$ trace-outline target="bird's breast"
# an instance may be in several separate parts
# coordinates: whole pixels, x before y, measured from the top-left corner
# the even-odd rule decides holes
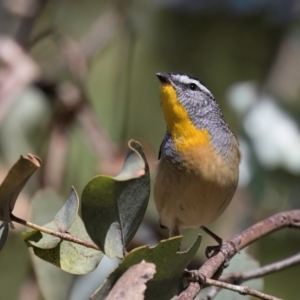
[[[215,150],[209,145],[205,146],[201,145],[185,149],[181,156],[180,168],[164,158],[158,164],[155,184],[154,189],[154,199],[163,224],[170,228],[175,226],[182,227],[196,227],[207,224],[213,221],[223,212],[230,202],[236,189],[239,172],[239,162],[238,147],[233,147],[231,155],[226,158]]]

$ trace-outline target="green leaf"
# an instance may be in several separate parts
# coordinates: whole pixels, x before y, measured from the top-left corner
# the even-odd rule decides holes
[[[154,248],[150,248],[146,246],[138,248],[127,254],[116,270],[110,275],[104,283],[92,296],[92,300],[96,300],[105,299],[116,282],[126,271],[130,267],[141,262],[143,259],[147,262],[154,263],[156,266],[156,273],[152,280],[148,281],[145,295],[145,299],[152,299],[161,300],[170,299],[175,295],[182,291],[184,287],[183,280],[183,274],[186,267],[195,255],[201,243],[201,236],[199,236],[193,245],[186,251],[180,252],[178,251],[182,238],[181,236],[162,241]]]
[[[12,166],[4,180],[0,186],[0,220],[7,222],[11,222],[11,213],[14,209],[15,203],[19,194],[29,179],[32,175],[41,165],[41,161],[38,157],[31,154],[27,154],[29,155],[26,157],[21,156],[19,160]]]
[[[79,205],[79,201],[78,196],[74,188],[72,186],[70,195],[67,201],[60,211],[55,215],[54,220],[55,223],[61,232],[66,232],[71,226],[75,219],[78,214]]]
[[[0,251],[1,251],[6,241],[8,234],[9,228],[9,224],[5,222],[0,223],[1,223],[0,226]]]
[[[32,249],[32,251],[30,251],[34,269],[40,289],[45,300],[64,300],[68,298],[69,291],[73,283],[74,275],[65,272],[51,264],[35,256]],[[62,206],[62,200],[53,190],[41,190],[36,193],[32,200],[32,208],[31,221],[36,224],[42,224],[53,219],[53,217]],[[32,247],[29,242],[25,242],[26,246]],[[43,251],[49,251],[48,249]]]
[[[94,177],[87,185],[84,189],[82,196],[82,217],[87,231],[94,242],[102,249],[105,254],[111,258],[116,257],[120,258],[124,257],[126,245],[130,242],[137,230],[143,218],[148,204],[150,192],[150,180],[149,169],[147,161],[141,145],[137,141],[130,140],[128,144],[129,150],[124,165],[120,174],[115,177],[111,177],[102,175]]]
[[[72,186],[70,195],[66,203],[55,216],[53,221],[52,221],[42,226],[53,231],[65,233],[70,227],[76,218],[77,214],[78,216],[79,200],[77,194],[74,188]],[[55,236],[53,236],[43,232],[35,231],[30,234],[30,242],[33,246],[44,249],[51,249],[55,247],[60,243],[61,239]]]
[[[53,248],[48,249],[43,247],[48,241],[46,237],[50,235],[35,231],[27,232],[22,234],[26,244],[32,252],[38,257],[50,263],[51,263],[65,271],[74,274],[85,274],[91,272],[97,267],[103,256],[102,251],[95,250],[82,245],[63,240],[60,242]],[[60,226],[63,224],[70,234],[80,239],[91,243],[92,242],[86,231],[83,223],[81,219],[77,214],[77,209],[74,209],[74,194],[77,197],[75,190],[72,190],[71,195],[64,208],[61,209],[55,218],[59,222]],[[55,206],[57,211],[61,205],[61,199],[53,191],[45,190],[40,192],[34,197],[33,204],[33,221],[36,216],[42,213],[42,209],[47,209],[44,203],[49,203],[51,200],[53,208]],[[59,214],[60,218],[64,215],[67,210],[71,214],[76,213],[75,218],[70,227],[68,229],[67,222],[62,220],[63,219],[56,218]],[[68,216],[67,218],[69,221],[74,219]],[[54,224],[57,222],[54,221],[47,224]],[[46,242],[41,242],[46,238]],[[70,200],[73,204],[68,203]],[[52,207],[52,215],[54,210]],[[40,247],[41,244],[43,248]]]

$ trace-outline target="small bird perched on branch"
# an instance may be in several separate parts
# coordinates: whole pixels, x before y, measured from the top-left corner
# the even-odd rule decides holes
[[[160,217],[161,225],[168,228],[170,236],[178,235],[180,229],[201,227],[220,244],[223,240],[209,230],[205,226],[218,218],[228,206],[236,190],[239,174],[240,151],[237,139],[229,128],[214,97],[208,88],[197,79],[187,74],[160,72],[156,74],[161,84],[160,95],[161,106],[167,126],[167,130],[160,149],[154,188],[154,200]]]

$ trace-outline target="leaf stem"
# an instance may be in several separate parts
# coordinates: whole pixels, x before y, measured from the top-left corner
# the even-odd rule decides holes
[[[98,246],[94,244],[87,241],[82,240],[73,236],[69,233],[65,232],[57,232],[43,227],[27,221],[19,218],[11,214],[11,221],[24,225],[33,229],[36,230],[43,232],[50,235],[55,236],[63,240],[71,242],[82,245],[86,247],[101,251]]]

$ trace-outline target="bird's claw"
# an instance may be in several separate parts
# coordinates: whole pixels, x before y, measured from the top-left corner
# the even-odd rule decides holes
[[[199,286],[204,286],[206,283],[206,278],[201,272],[200,274],[198,270],[185,270],[185,272],[189,274],[189,280],[194,281],[192,282],[197,282],[201,285]]]
[[[224,242],[222,242],[222,244],[214,246],[208,246],[205,251],[205,254],[208,259],[212,258],[214,256],[219,252],[222,252],[225,258],[224,262],[222,266],[223,268],[227,268],[229,265],[230,257],[229,259],[230,251],[230,247],[228,243]]]

